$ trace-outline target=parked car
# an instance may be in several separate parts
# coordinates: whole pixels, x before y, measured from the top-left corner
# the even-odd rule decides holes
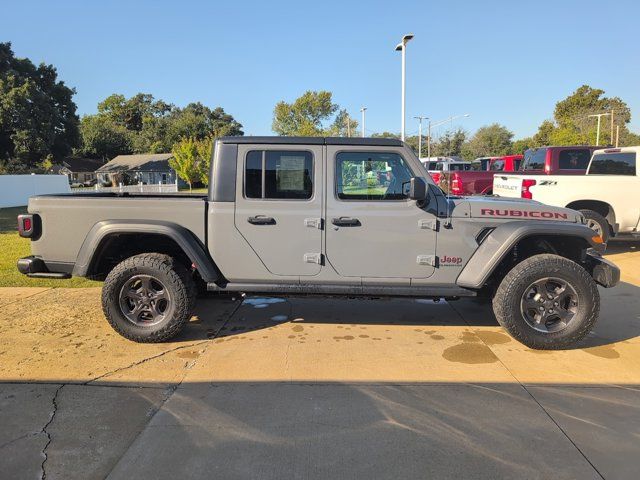
[[[459,171],[468,171],[472,169],[472,165],[470,162],[462,161],[445,161],[441,162],[437,162],[433,165],[434,169],[428,171],[430,175],[437,185],[442,177],[450,172]]]
[[[202,197],[96,193],[30,197],[27,214],[18,217],[20,235],[31,239],[32,255],[18,260],[18,270],[31,277],[66,278],[72,275],[103,279],[102,306],[107,320],[118,333],[137,342],[159,342],[177,335],[189,320],[196,303],[197,286],[210,291],[288,296],[298,294],[328,296],[394,296],[455,299],[463,296],[492,298],[496,318],[517,340],[535,349],[559,349],[575,343],[590,331],[599,314],[598,284],[608,288],[619,282],[620,270],[596,252],[601,246],[578,212],[532,202],[488,197],[446,198],[409,147],[396,139],[279,137],[250,137],[220,137],[214,144],[208,195]],[[366,174],[384,164],[393,179],[384,187]]]
[[[547,146],[527,150],[524,155],[519,171],[524,174],[569,175],[581,175],[585,173],[591,156],[595,150],[602,147],[590,146]]]
[[[436,183],[446,192],[456,195],[468,195],[479,194],[488,195],[492,194],[493,186],[493,177],[495,173],[504,171],[511,172],[518,170],[523,155],[508,155],[510,156],[492,157],[486,162],[488,170],[484,171],[474,170],[452,171],[447,175],[438,176]]]
[[[496,175],[494,181],[494,192],[503,197],[517,197],[535,200],[545,204],[578,210],[587,218],[587,224],[601,236],[605,242],[612,236],[639,235],[640,223],[640,185],[637,161],[640,151],[640,147],[627,147],[595,150],[584,176],[550,175]]]

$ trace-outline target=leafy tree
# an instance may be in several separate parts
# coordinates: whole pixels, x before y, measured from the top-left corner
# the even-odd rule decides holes
[[[4,159],[4,165],[11,165],[15,168],[22,164],[27,169],[35,166],[37,162],[51,154],[57,159],[69,154],[73,148],[79,144],[78,123],[75,104],[72,99],[75,91],[58,80],[55,67],[43,63],[36,67],[29,59],[16,58],[9,43],[0,43],[0,160]],[[19,162],[6,162],[10,158],[17,158]]]
[[[210,179],[209,175],[212,156],[212,150],[214,141],[214,137],[209,137],[202,140],[198,140],[196,143],[196,148],[198,157],[199,165],[200,181],[207,187]]]
[[[291,103],[280,101],[275,105],[273,118],[272,129],[276,134],[286,136],[324,136],[326,133],[325,123],[338,111],[339,106],[332,101],[332,96],[331,92],[325,91],[308,91]]]
[[[356,131],[359,124],[359,122],[348,114],[347,109],[340,109],[336,115],[332,124],[323,133],[324,135],[345,137],[350,136],[362,136],[361,132]]]
[[[510,151],[512,143],[513,133],[503,126],[496,123],[479,128],[476,132],[466,144],[463,149],[464,153],[464,157],[470,159],[485,156],[495,155],[496,156],[505,155]]]
[[[129,154],[133,152],[133,134],[122,125],[118,124],[106,116],[100,115],[90,115],[82,118],[80,125],[80,129],[82,141],[82,146],[81,153],[88,157],[109,160],[120,154]]]
[[[188,183],[190,190],[192,190],[192,184],[200,178],[201,173],[199,161],[197,141],[193,138],[184,138],[173,146],[172,151],[173,156],[169,161],[170,167],[174,169],[179,177]]]
[[[463,156],[463,149],[468,138],[468,134],[463,128],[456,128],[458,129],[448,131],[434,141],[432,141],[431,148],[431,156]],[[423,155],[427,151],[425,147],[426,143],[423,139]]]
[[[510,151],[511,154],[523,154],[526,150],[535,147],[533,137],[527,137],[522,139],[517,140],[512,143]]]

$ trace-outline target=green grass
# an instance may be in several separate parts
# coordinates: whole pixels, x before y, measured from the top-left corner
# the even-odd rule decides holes
[[[26,212],[26,207],[18,207],[14,208],[0,209],[0,287],[84,287],[99,286],[100,282],[91,281],[83,278],[74,278],[66,280],[56,280],[38,279],[30,278],[18,272],[16,265],[17,260],[21,257],[30,255],[30,240],[18,236],[17,229],[17,223],[16,219],[17,215]]]

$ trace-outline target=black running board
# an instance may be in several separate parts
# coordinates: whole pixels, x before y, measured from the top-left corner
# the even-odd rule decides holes
[[[68,273],[54,272],[40,272],[36,273],[27,273],[26,276],[33,278],[58,279],[68,279],[72,277],[72,275]]]

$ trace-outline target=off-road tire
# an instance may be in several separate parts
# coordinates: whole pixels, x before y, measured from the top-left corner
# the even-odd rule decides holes
[[[606,244],[609,240],[611,231],[610,226],[607,220],[603,216],[596,212],[588,209],[584,209],[579,211],[587,220],[587,222],[594,222],[599,224],[602,235],[603,242]]]
[[[116,266],[108,275],[105,280],[102,291],[102,303],[103,311],[108,321],[115,331],[127,339],[141,343],[156,343],[165,341],[177,335],[189,320],[195,306],[197,294],[197,288],[191,274],[187,268],[168,255],[153,253],[146,253],[127,258]],[[127,281],[136,275],[150,275],[158,279],[169,292],[171,298],[173,313],[160,323],[149,326],[142,326],[133,323],[126,318],[120,306],[120,292]]]
[[[591,331],[599,316],[600,298],[596,284],[588,272],[578,264],[566,258],[550,254],[539,254],[531,257],[516,265],[505,277],[499,286],[493,300],[493,310],[499,324],[509,332],[513,338],[533,349],[546,350],[564,349],[579,341]],[[559,278],[571,285],[577,294],[578,302],[577,311],[566,327],[558,332],[540,332],[527,323],[521,308],[521,301],[526,289],[535,281],[549,277]]]

